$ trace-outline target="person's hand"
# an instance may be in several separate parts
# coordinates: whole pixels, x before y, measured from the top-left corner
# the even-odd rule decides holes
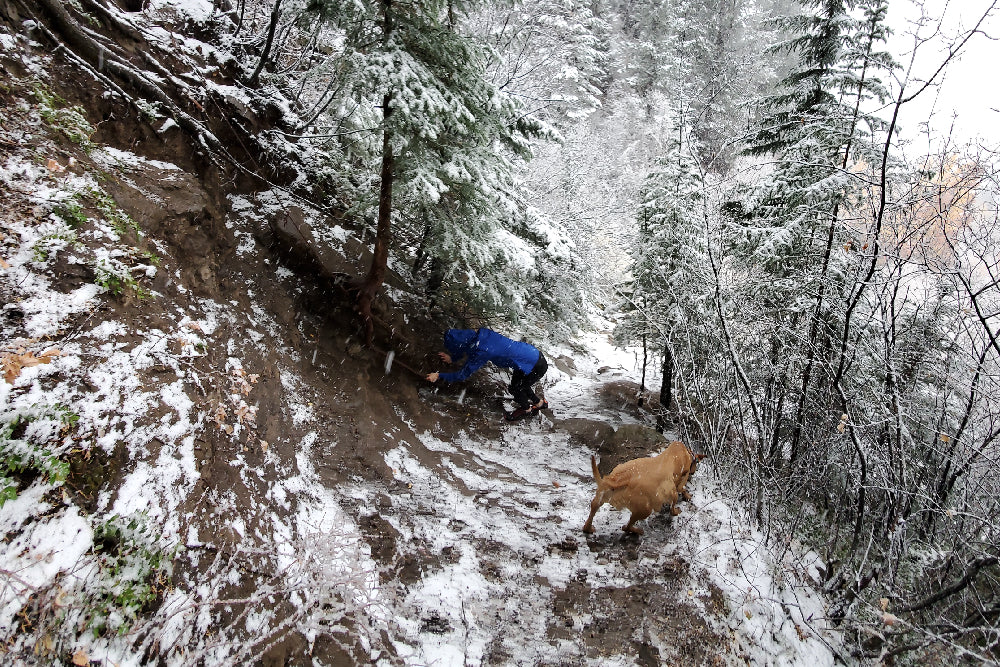
[[[427,380],[433,383],[437,381],[439,377],[439,373],[437,372],[433,372],[426,376]]]
[[[439,352],[438,355],[442,360],[443,362],[447,364],[451,364],[452,363],[452,359],[450,355],[446,352]]]

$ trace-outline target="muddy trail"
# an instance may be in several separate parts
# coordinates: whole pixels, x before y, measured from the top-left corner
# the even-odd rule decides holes
[[[121,127],[93,133],[86,151],[66,141],[57,129],[39,130],[30,88],[32,77],[17,60],[7,60],[4,130],[5,158],[3,351],[9,358],[56,345],[61,352],[50,365],[24,369],[4,391],[5,409],[45,402],[69,406],[79,416],[64,454],[71,467],[65,486],[66,507],[54,497],[32,495],[31,477],[22,481],[20,501],[36,500],[43,520],[5,517],[6,566],[14,571],[45,532],[67,532],[79,517],[140,514],[161,528],[177,549],[171,585],[147,612],[153,619],[127,636],[141,646],[91,645],[89,656],[109,660],[160,648],[166,635],[179,639],[171,658],[186,664],[237,662],[268,664],[447,663],[544,663],[613,656],[650,665],[686,646],[703,663],[714,658],[719,641],[698,614],[714,603],[711,591],[692,599],[686,556],[669,547],[677,530],[667,520],[651,522],[646,540],[622,540],[615,524],[603,523],[598,537],[585,541],[580,530],[591,487],[588,458],[627,416],[629,387],[603,391],[591,359],[557,354],[543,390],[556,407],[536,420],[508,426],[501,418],[505,377],[488,371],[461,387],[432,387],[420,375],[433,369],[435,347],[450,319],[403,291],[398,276],[378,304],[375,345],[367,347],[350,298],[337,277],[364,271],[364,254],[342,239],[350,233],[281,190],[241,193],[205,181],[179,137],[162,137],[119,150]],[[354,595],[372,596],[363,604],[338,605],[325,619],[316,600],[305,619],[291,592],[306,590],[319,580],[338,598],[358,582]],[[43,600],[59,593],[40,581],[16,590],[7,608],[26,615],[21,630],[44,626]],[[349,543],[350,576],[327,583],[331,563],[305,556],[315,539]],[[138,280],[117,291],[96,289],[101,257],[117,257]],[[115,114],[114,105],[70,86],[57,89],[65,104],[94,104],[98,115]],[[169,633],[170,621],[198,608],[206,594],[218,611]],[[249,643],[235,650],[248,614],[266,613],[268,630],[249,633]],[[112,213],[134,222],[134,228],[113,229]],[[71,228],[60,216],[70,205],[79,214]],[[70,642],[52,646],[53,656],[72,654]],[[14,653],[38,651],[38,644],[13,645]],[[214,643],[199,640],[201,633],[224,637]],[[48,556],[72,558],[61,546]],[[71,556],[86,560],[95,546]]]
[[[697,483],[692,484],[695,496],[678,517],[662,514],[648,519],[644,537],[622,534],[627,513],[605,508],[598,514],[595,536],[580,531],[596,486],[590,471],[589,455],[601,455],[603,469],[630,458],[659,452],[667,442],[651,428],[641,425],[634,399],[639,387],[621,369],[597,374],[608,360],[578,353],[572,358],[562,355],[543,381],[543,391],[552,408],[529,420],[503,426],[492,438],[471,428],[454,433],[451,412],[458,407],[473,413],[494,406],[474,421],[498,420],[499,393],[486,406],[458,404],[458,396],[422,389],[434,419],[427,430],[415,425],[418,448],[405,441],[386,453],[394,481],[383,497],[372,497],[370,487],[355,486],[346,493],[379,510],[359,521],[366,536],[379,550],[381,585],[394,590],[396,620],[413,638],[409,658],[423,664],[666,664],[718,664],[727,661],[726,599],[721,590],[699,572],[692,518],[700,502]]]

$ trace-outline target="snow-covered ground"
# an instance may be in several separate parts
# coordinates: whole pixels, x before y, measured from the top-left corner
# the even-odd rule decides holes
[[[564,637],[552,631],[553,604],[574,581],[585,580],[592,590],[628,587],[662,579],[664,564],[687,563],[689,576],[676,593],[676,603],[696,605],[722,643],[708,649],[731,663],[833,665],[838,639],[826,629],[823,600],[810,585],[819,561],[815,554],[786,549],[780,559],[727,498],[724,481],[714,479],[710,464],[701,467],[690,483],[693,498],[672,521],[652,517],[641,540],[620,536],[627,514],[604,507],[595,520],[598,538],[585,540],[581,530],[594,489],[588,452],[546,417],[509,426],[499,441],[486,441],[470,436],[448,443],[427,432],[419,434],[421,444],[440,455],[445,470],[428,469],[403,443],[385,457],[406,491],[393,495],[393,511],[382,513],[407,543],[443,556],[438,570],[410,586],[396,617],[403,634],[395,646],[409,664],[462,665],[495,663],[498,655],[514,664],[635,664],[626,650],[595,654],[579,636],[594,626],[594,614],[583,608],[558,621],[571,631]],[[598,399],[603,381],[638,380],[635,351],[614,349],[603,332],[586,336],[587,357],[575,356],[577,370],[570,376],[551,364],[543,386],[556,420],[575,417],[616,422],[635,421],[623,412],[611,413]],[[650,608],[645,640],[667,661],[678,658],[670,635],[656,635],[667,627]],[[352,492],[360,499],[372,501],[368,488],[357,485]],[[721,593],[726,603],[711,608]]]

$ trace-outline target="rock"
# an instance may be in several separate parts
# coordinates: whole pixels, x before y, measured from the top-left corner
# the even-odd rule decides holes
[[[593,450],[601,446],[603,442],[614,436],[615,431],[611,425],[605,422],[583,418],[570,418],[572,419],[557,420],[555,424],[556,428],[566,432],[577,441],[591,446]]]
[[[644,445],[657,450],[656,453],[667,443],[667,439],[663,435],[652,428],[641,424],[622,424],[614,433],[612,437],[607,440],[609,444],[615,446],[620,446],[626,443],[632,443],[638,445]]]
[[[553,363],[557,369],[571,377],[576,376],[576,367],[572,358],[561,354],[558,358],[554,359]]]
[[[358,240],[355,235],[331,224],[329,228],[314,228],[314,221],[310,221],[299,206],[291,206],[275,214],[269,221],[270,230],[287,255],[304,268],[339,283],[365,274],[372,261],[372,253],[369,245]],[[385,284],[398,288],[406,287],[406,282],[393,269],[387,269]]]
[[[602,474],[607,474],[619,464],[632,459],[653,456],[661,452],[667,445],[667,439],[653,428],[638,424],[624,424],[600,445],[598,453],[600,459],[599,468]]]

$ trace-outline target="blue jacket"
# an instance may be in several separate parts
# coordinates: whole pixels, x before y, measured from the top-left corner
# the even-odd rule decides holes
[[[540,358],[540,350],[529,344],[511,340],[487,328],[475,330],[450,329],[444,336],[444,344],[454,362],[467,355],[468,357],[463,367],[455,373],[440,373],[439,378],[449,382],[463,381],[488,362],[500,367],[521,370],[525,373],[530,373]]]

